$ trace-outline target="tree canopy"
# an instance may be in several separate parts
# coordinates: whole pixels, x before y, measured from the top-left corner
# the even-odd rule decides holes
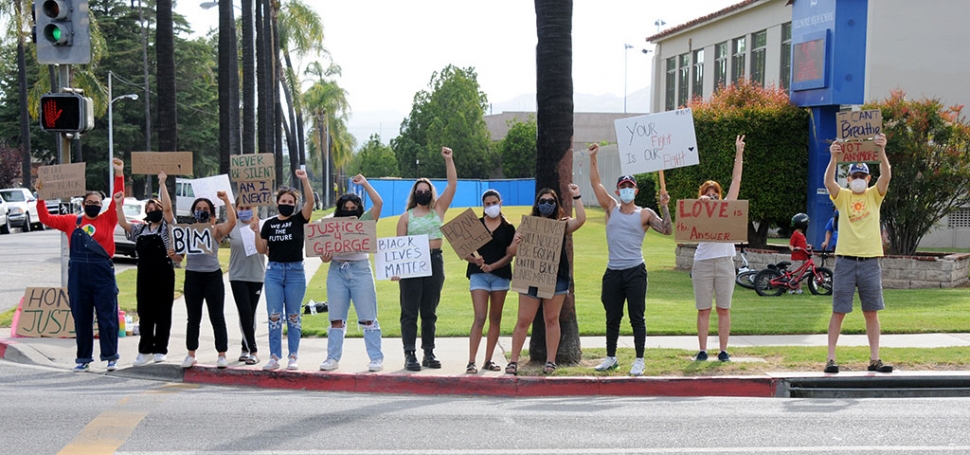
[[[373,134],[369,139],[354,156],[350,169],[351,174],[362,174],[369,178],[388,177],[398,177],[398,164],[393,150],[388,146],[382,143],[379,135]]]
[[[537,124],[534,116],[530,116],[525,122],[514,119],[508,121],[510,127],[507,136],[498,144],[498,152],[501,159],[503,175],[507,178],[531,178],[535,176]]]

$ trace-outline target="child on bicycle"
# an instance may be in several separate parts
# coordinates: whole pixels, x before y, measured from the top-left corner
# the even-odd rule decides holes
[[[798,270],[810,257],[808,250],[809,246],[806,239],[805,233],[808,227],[810,219],[808,215],[804,213],[798,213],[791,218],[791,225],[794,230],[791,237],[789,247],[791,251],[791,263],[792,270]],[[802,294],[800,283],[796,283],[795,288],[789,291],[790,294]]]

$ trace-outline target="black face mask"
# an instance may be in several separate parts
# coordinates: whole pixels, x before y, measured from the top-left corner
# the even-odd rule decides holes
[[[101,206],[91,205],[85,205],[84,208],[85,215],[90,218],[96,218],[100,214],[101,210]]]
[[[205,223],[209,221],[211,215],[208,211],[200,210],[196,210],[194,214],[195,217],[198,223]]]
[[[146,220],[151,223],[157,223],[161,221],[162,219],[162,211],[158,210],[154,210],[146,213]]]
[[[421,193],[415,193],[414,200],[419,205],[428,205],[431,201],[432,196],[430,192],[425,192]]]
[[[279,204],[278,207],[278,212],[285,217],[289,217],[294,213],[295,209],[295,205],[287,204]]]

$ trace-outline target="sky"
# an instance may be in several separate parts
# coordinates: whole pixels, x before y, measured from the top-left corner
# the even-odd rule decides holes
[[[475,68],[480,86],[492,105],[490,113],[521,109],[523,99],[534,107],[536,37],[534,3],[527,0],[411,0],[303,0],[318,12],[324,24],[325,44],[334,62],[343,69],[338,82],[347,92],[352,112],[348,127],[361,145],[372,133],[380,134],[384,144],[397,135],[401,122],[410,111],[415,93],[427,88],[433,74],[450,64]],[[602,95],[609,102],[606,107],[576,106],[576,112],[603,111],[624,112],[624,89],[628,112],[648,112],[648,91],[653,53],[645,54],[641,51],[654,49],[644,38],[658,32],[657,19],[667,23],[660,28],[669,28],[734,4],[740,0],[573,0],[573,74],[575,94]],[[189,19],[196,33],[201,34],[217,25],[218,9],[201,10],[201,0],[180,0],[175,9]],[[317,60],[327,66],[324,57],[307,56],[301,65]]]

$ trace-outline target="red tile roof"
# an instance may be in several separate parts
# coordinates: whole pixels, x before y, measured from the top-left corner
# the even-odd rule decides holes
[[[746,7],[752,4],[763,0],[744,0],[739,3],[729,6],[710,14],[695,19],[685,23],[662,31],[646,38],[646,42],[654,42],[665,37],[700,24],[707,22],[719,17]]]

